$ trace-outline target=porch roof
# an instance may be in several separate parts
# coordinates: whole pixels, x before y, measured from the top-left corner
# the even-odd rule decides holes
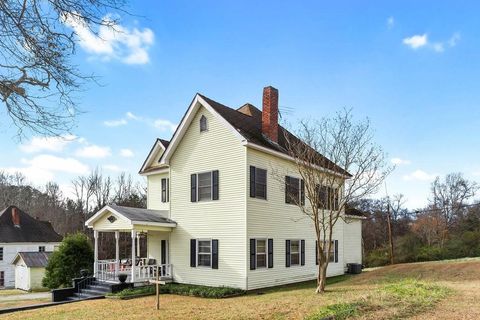
[[[108,229],[112,230],[119,229],[135,229],[136,226],[140,226],[144,227],[147,226],[172,228],[176,227],[176,222],[168,218],[169,211],[165,210],[155,210],[120,206],[114,205],[107,205],[95,214],[84,223],[87,227],[95,229]],[[115,219],[109,219],[113,215]],[[107,225],[105,220],[110,221]]]

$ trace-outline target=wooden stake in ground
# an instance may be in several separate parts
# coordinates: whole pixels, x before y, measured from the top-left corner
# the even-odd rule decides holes
[[[156,280],[149,280],[149,283],[157,285],[156,286],[156,309],[159,310],[160,305],[159,294],[160,294],[159,290],[159,286],[161,285],[165,285],[165,281],[160,281],[159,275],[160,273],[159,267],[158,269],[157,267]]]

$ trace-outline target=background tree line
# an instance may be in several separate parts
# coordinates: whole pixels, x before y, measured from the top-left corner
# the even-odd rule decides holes
[[[32,216],[41,220],[50,222],[57,233],[62,235],[73,234],[80,231],[93,239],[93,233],[85,227],[85,221],[104,206],[108,204],[114,204],[142,208],[146,208],[146,188],[141,184],[133,181],[132,176],[122,173],[114,178],[105,175],[97,168],[89,174],[84,176],[79,176],[72,180],[71,185],[74,195],[67,197],[63,194],[58,184],[54,182],[49,182],[43,187],[36,187],[29,183],[24,175],[17,173],[10,174],[0,171],[0,208],[5,208],[11,205],[15,205]],[[114,235],[109,233],[100,233],[99,258],[111,258],[114,254],[115,248]],[[131,247],[131,238],[129,234],[122,233],[120,239],[121,255],[129,258]],[[146,249],[145,240],[141,239],[141,248]]]
[[[412,262],[480,256],[480,203],[472,202],[479,186],[474,182],[467,179],[460,173],[450,173],[442,180],[438,177],[432,182],[429,203],[426,207],[412,211],[405,208],[405,200],[403,195],[397,195],[391,198],[387,197],[380,199],[366,199],[354,204],[357,208],[364,212],[367,218],[363,223],[363,237],[364,261],[367,266],[378,266],[392,263]]]

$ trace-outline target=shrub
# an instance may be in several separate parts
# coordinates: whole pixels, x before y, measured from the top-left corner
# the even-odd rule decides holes
[[[45,276],[42,281],[42,285],[51,289],[71,286],[72,279],[80,276],[80,270],[85,269],[92,273],[94,258],[94,253],[90,241],[86,235],[81,233],[76,233],[65,237],[60,245],[59,249],[51,254],[48,264],[46,268]]]
[[[214,287],[194,285],[182,284],[177,284],[172,283],[160,286],[160,293],[165,294],[173,294],[189,296],[193,296],[207,298],[222,298],[226,297],[245,293],[245,291],[240,289],[227,287]],[[123,297],[147,294],[155,294],[156,290],[155,286],[146,286],[130,289],[126,289],[117,293],[110,295],[113,296]]]

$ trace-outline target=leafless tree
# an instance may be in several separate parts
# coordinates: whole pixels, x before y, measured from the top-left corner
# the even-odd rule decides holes
[[[83,24],[96,33],[95,28],[101,26],[113,27],[117,21],[111,14],[109,19],[103,19],[107,14],[122,11],[125,4],[125,0],[47,0],[39,1],[13,0],[0,2],[0,98],[5,107],[6,113],[17,128],[19,136],[23,136],[25,130],[45,135],[58,135],[69,131],[74,123],[75,116],[78,112],[75,96],[85,82],[94,78],[81,73],[71,60],[76,48],[76,34],[67,27],[65,22],[72,21]]]
[[[438,215],[436,220],[440,222],[439,226],[440,246],[443,247],[445,241],[448,237],[448,233],[461,216],[465,210],[464,206],[475,194],[478,189],[478,185],[474,182],[465,179],[461,173],[451,173],[445,176],[443,183],[438,176],[431,186],[432,197],[430,201],[431,206],[433,209],[432,213]]]
[[[318,264],[317,293],[325,292],[327,266],[330,260],[332,250],[333,230],[339,219],[346,219],[344,214],[347,204],[356,202],[375,192],[393,168],[387,166],[386,156],[382,149],[375,143],[369,120],[354,122],[351,111],[344,110],[337,113],[331,118],[324,118],[318,121],[301,121],[296,132],[296,137],[285,130],[284,135],[288,154],[294,159],[295,167],[303,181],[306,202],[300,197],[289,197],[313,223],[317,240]],[[285,175],[278,172],[273,174],[280,179],[285,179]]]

